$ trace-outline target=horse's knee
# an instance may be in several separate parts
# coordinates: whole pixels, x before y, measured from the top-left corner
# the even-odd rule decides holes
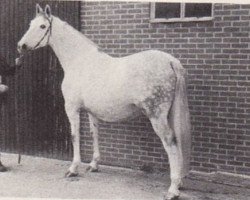
[[[79,111],[75,110],[76,109],[71,110],[68,108],[67,107],[66,112],[67,116],[70,123],[71,133],[71,138],[72,142],[74,142],[76,137],[76,134],[78,134],[80,126],[80,115]]]
[[[76,136],[77,135],[73,134],[72,133],[71,138],[72,143],[75,143],[76,141]]]

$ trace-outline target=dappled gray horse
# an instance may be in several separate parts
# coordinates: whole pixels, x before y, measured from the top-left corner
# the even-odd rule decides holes
[[[97,46],[80,32],[76,30],[67,23],[52,15],[50,7],[46,5],[44,12],[38,4],[36,7],[36,17],[31,21],[29,29],[18,43],[18,50],[21,55],[29,51],[48,45],[53,49],[59,60],[64,71],[64,79],[62,83],[62,90],[65,101],[65,109],[70,122],[73,146],[73,161],[66,175],[71,176],[77,175],[77,169],[81,161],[80,157],[79,114],[80,109],[83,108],[88,112],[90,124],[90,129],[93,136],[93,158],[88,169],[90,171],[97,171],[100,158],[98,142],[98,119],[108,122],[114,122],[127,119],[138,115],[142,112],[148,117],[156,134],[159,136],[168,155],[170,165],[171,181],[171,185],[165,198],[172,199],[179,196],[179,188],[182,183],[181,179],[188,173],[189,168],[190,146],[190,128],[189,113],[184,75],[185,72],[180,62],[169,54],[159,51],[151,50],[120,58],[115,58],[110,56],[103,52],[99,51]]]

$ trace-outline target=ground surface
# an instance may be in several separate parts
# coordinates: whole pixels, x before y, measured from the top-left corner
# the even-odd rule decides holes
[[[82,164],[80,168],[80,176],[73,178],[64,178],[64,174],[70,164],[70,162],[49,159],[29,157],[30,156],[22,156],[22,162],[19,166],[17,163],[17,155],[9,154],[2,154],[2,162],[9,168],[8,172],[0,173],[0,199],[8,199],[9,197],[34,198],[52,198],[75,199],[145,199],[158,200],[162,199],[163,193],[168,188],[170,181],[168,176],[161,174],[147,174],[144,172],[125,169],[102,166],[100,172],[96,173],[84,173],[86,165]],[[250,186],[245,184],[245,187],[235,187],[203,181],[186,179],[184,182],[184,188],[181,193],[179,200],[250,200]]]

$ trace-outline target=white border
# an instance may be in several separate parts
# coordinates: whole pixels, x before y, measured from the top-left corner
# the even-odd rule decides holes
[[[88,2],[95,1],[93,2],[106,1],[123,2],[181,2],[186,3],[184,2],[197,3],[217,3],[234,4],[250,4],[250,1],[248,0],[240,0],[242,1],[236,0],[79,0],[83,2]],[[68,1],[76,1],[74,0],[65,0]],[[56,0],[59,1],[66,1],[64,0]],[[51,0],[49,1],[54,1],[52,0]]]

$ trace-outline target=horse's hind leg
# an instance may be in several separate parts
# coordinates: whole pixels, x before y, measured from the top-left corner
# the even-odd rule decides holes
[[[87,171],[93,172],[97,172],[98,170],[98,162],[100,159],[100,154],[98,140],[98,127],[99,129],[98,119],[93,116],[94,115],[88,114],[89,115],[90,129],[90,133],[92,133],[93,141],[93,149],[94,153],[93,154],[93,158],[88,168],[87,167]]]
[[[70,167],[66,173],[65,176],[70,177],[79,175],[78,174],[78,167],[81,161],[80,154],[80,132],[79,134],[80,121],[79,108],[76,107],[76,104],[70,103],[70,104],[65,101],[65,110],[66,112],[70,123],[72,140],[73,148],[73,159],[72,163]]]
[[[167,194],[165,197],[167,199],[173,199],[178,198],[179,194],[180,196],[179,188],[182,184],[181,175],[182,162],[181,161],[179,149],[177,145],[176,139],[173,131],[170,127],[168,121],[168,115],[170,107],[171,106],[167,103],[160,105],[157,109],[157,115],[154,115],[150,117],[149,118],[151,122],[153,128],[156,133],[160,138],[166,151],[168,155],[170,168],[170,172],[171,184]]]

